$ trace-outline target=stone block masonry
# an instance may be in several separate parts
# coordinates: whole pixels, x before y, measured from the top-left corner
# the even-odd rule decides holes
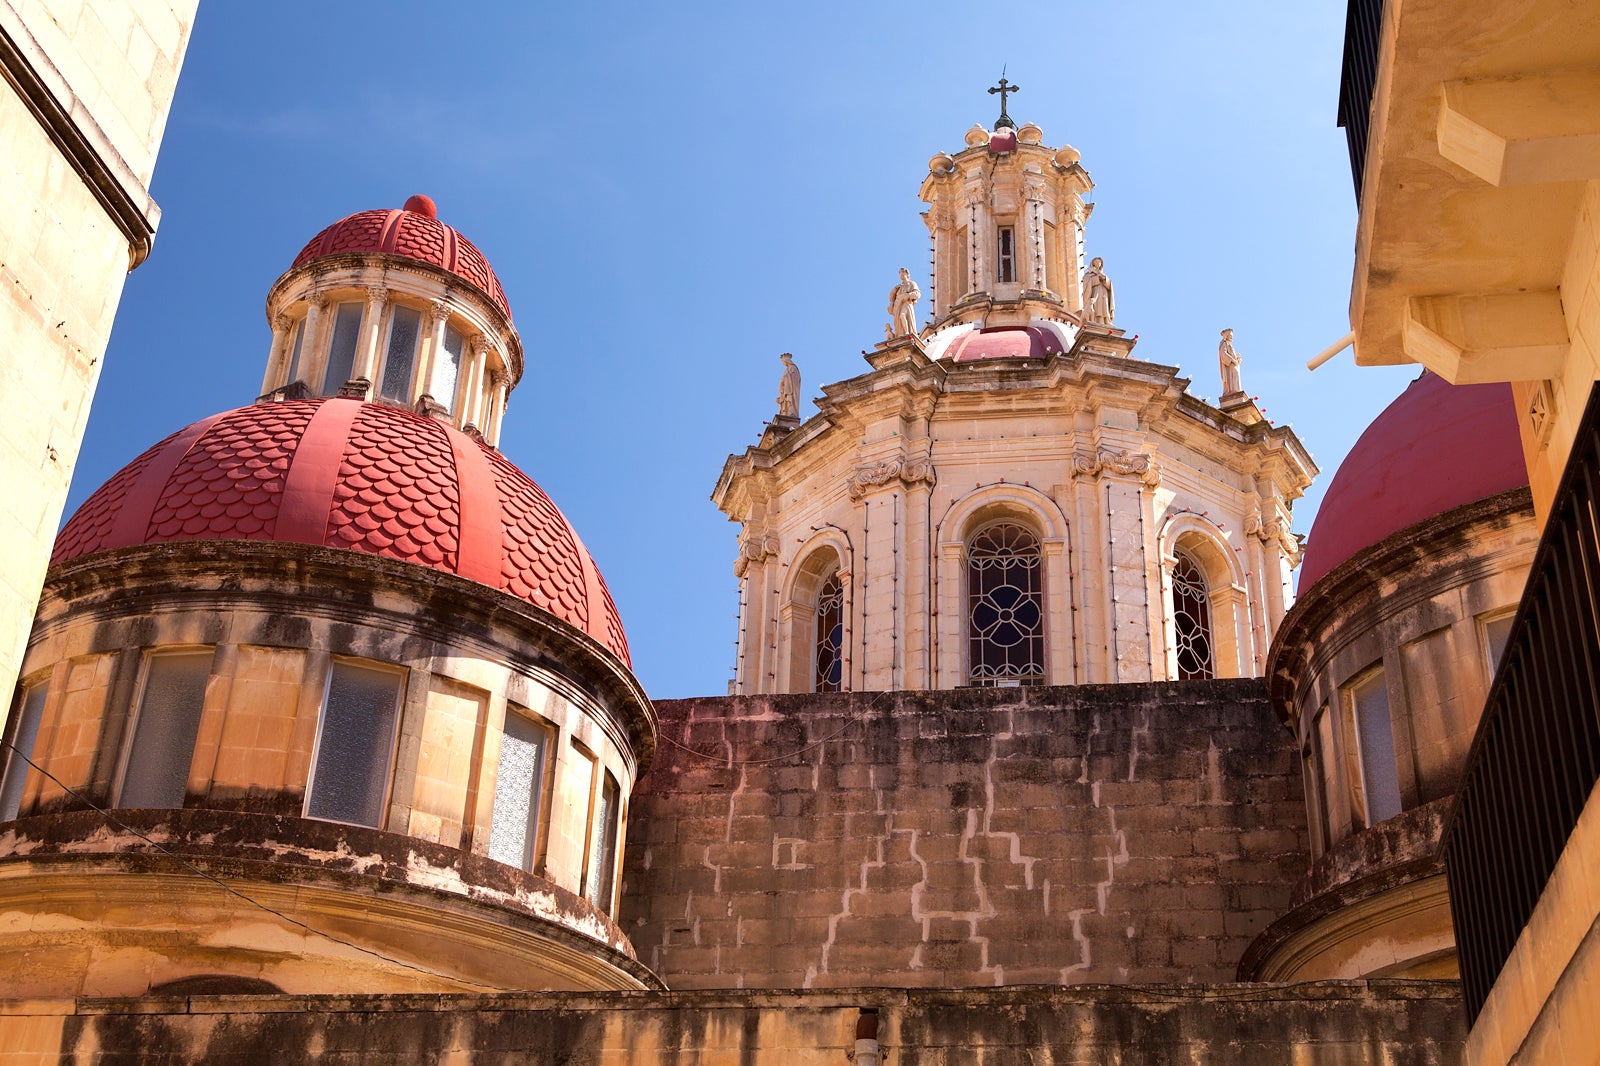
[[[857,1062],[857,1023],[872,1015],[884,1066],[977,1066],[1022,1063],[1091,1066],[1113,1063],[1208,1063],[1247,1066],[1339,1066],[1380,1062],[1393,1066],[1452,1066],[1460,1062],[1464,1032],[1458,988],[1453,982],[1370,981],[1294,985],[1165,986],[1136,989],[1102,987],[782,993],[746,992],[359,996],[197,995],[126,999],[0,1001],[0,1045],[13,1060],[234,1064],[261,1063],[514,1063],[530,1066],[835,1066]]]
[[[641,958],[673,988],[969,987],[1026,984],[1212,982],[1231,980],[1250,940],[1287,908],[1292,887],[1309,865],[1304,807],[1292,742],[1272,711],[1259,679],[1101,686],[704,698],[656,703],[663,737],[655,762],[633,796],[620,922]]]

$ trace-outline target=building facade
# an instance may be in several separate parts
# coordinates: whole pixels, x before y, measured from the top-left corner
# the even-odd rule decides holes
[[[0,201],[6,205],[0,231],[0,337],[0,389],[7,397],[25,397],[0,429],[0,467],[6,471],[7,505],[0,517],[0,537],[8,547],[0,571],[0,685],[13,686],[66,498],[125,276],[149,255],[161,213],[148,189],[199,0],[118,0],[109,4],[64,0],[32,4],[0,1],[0,131],[9,165],[0,169]]]

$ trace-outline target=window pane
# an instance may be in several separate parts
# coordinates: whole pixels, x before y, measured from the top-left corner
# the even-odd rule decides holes
[[[429,390],[435,401],[453,413],[455,406],[455,397],[465,345],[465,336],[452,327],[446,327],[442,351],[436,355],[432,372],[432,382]]]
[[[305,321],[303,318],[295,325],[291,344],[290,355],[285,382],[285,384],[292,384],[299,379],[301,351],[304,337]]]
[[[1044,683],[1044,644],[1042,598],[1042,557],[1038,540],[1025,528],[1011,523],[998,523],[981,530],[968,545],[968,621],[972,684],[992,687]]]
[[[1356,719],[1363,783],[1365,787],[1368,825],[1373,825],[1399,814],[1402,809],[1386,686],[1383,672],[1379,672],[1353,688],[1351,696]]]
[[[1210,679],[1215,676],[1208,588],[1203,572],[1189,557],[1180,554],[1176,556],[1172,577],[1172,592],[1179,680]]]
[[[999,230],[999,265],[998,280],[1002,282],[1011,282],[1015,280],[1014,256],[1014,232],[1012,228],[1006,227]]]
[[[338,304],[335,320],[331,345],[322,390],[323,395],[333,395],[350,380],[353,374],[355,352],[360,333],[362,306],[358,301]]]
[[[611,774],[606,771],[601,788],[594,819],[591,823],[590,860],[590,874],[587,898],[597,907],[609,913],[615,872],[615,856],[620,793],[619,787]]]
[[[8,749],[3,783],[0,787],[0,821],[9,821],[17,817],[29,766],[24,757],[32,757],[48,690],[48,682],[39,682],[27,688],[22,701],[21,713],[12,742],[13,750]]]
[[[842,686],[843,618],[843,589],[836,571],[824,582],[819,593],[815,611],[815,665],[814,690],[820,692],[839,692]]]
[[[379,828],[393,748],[401,680],[397,672],[337,662],[332,667],[307,806],[308,816]]]
[[[548,733],[545,728],[518,714],[507,713],[500,750],[489,852],[489,857],[497,861],[531,871],[534,865],[541,811]]]
[[[212,651],[154,655],[150,659],[136,726],[125,769],[119,805],[125,808],[180,808],[183,804],[212,658]]]
[[[411,401],[411,382],[421,325],[421,313],[413,308],[398,306],[393,309],[387,352],[385,359],[380,395],[384,398],[403,403]]]
[[[1514,618],[1514,614],[1508,614],[1485,622],[1483,627],[1489,668],[1491,676],[1497,670],[1504,653],[1507,641]]]

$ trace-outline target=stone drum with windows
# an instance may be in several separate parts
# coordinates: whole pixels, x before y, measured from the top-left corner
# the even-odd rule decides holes
[[[535,482],[490,446],[522,356],[502,293],[479,253],[414,200],[410,210],[353,216],[321,235],[273,290],[275,336],[266,392],[258,403],[201,420],[151,447],[95,492],[61,531],[23,667],[0,792],[0,907],[13,918],[0,933],[13,995],[134,996],[179,981],[217,991],[353,992],[660,987],[614,920],[629,792],[655,750],[655,714],[630,670],[624,629],[600,572],[566,519]]]
[[[1378,976],[1455,977],[1458,967],[1440,846],[1441,832],[1539,539],[1510,388],[1503,384],[1455,386],[1425,372],[1368,427],[1336,472],[1309,537],[1299,600],[1284,622],[1269,656],[1269,691],[1300,752],[1313,862],[1296,891],[1296,905],[1265,931],[1239,969],[1247,980],[1313,980]]]

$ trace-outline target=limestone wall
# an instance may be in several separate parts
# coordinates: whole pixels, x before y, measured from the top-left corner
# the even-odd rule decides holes
[[[0,338],[0,395],[12,399],[0,428],[0,465],[8,501],[0,517],[0,541],[8,546],[0,575],[0,692],[11,690],[74,466],[124,278],[147,251],[159,215],[147,189],[198,0],[52,0],[25,4],[0,0],[0,63],[8,76],[0,82],[0,205]]]
[[[634,794],[620,922],[643,961],[674,988],[925,986],[1231,980],[1249,941],[1283,910],[1308,861],[1304,810],[1290,736],[1271,711],[1260,680],[1059,688],[715,698],[658,702],[662,739],[656,761]]]
[[[668,993],[541,996],[177,996],[128,1000],[0,1001],[0,1044],[18,1061],[148,1061],[223,1064],[253,1062],[471,1063],[513,1061],[530,1066],[713,1066],[840,1066],[863,1061],[854,1038],[863,1013],[876,1012],[880,1059],[887,1066],[977,1066],[1018,1063],[1088,1066],[1109,1063],[1197,1063],[1302,1066],[1384,1063],[1390,1066],[1449,1066],[1460,1061],[1463,1033],[1457,986],[1430,982],[1354,982],[1278,987],[1248,986],[1047,989],[780,994]]]

